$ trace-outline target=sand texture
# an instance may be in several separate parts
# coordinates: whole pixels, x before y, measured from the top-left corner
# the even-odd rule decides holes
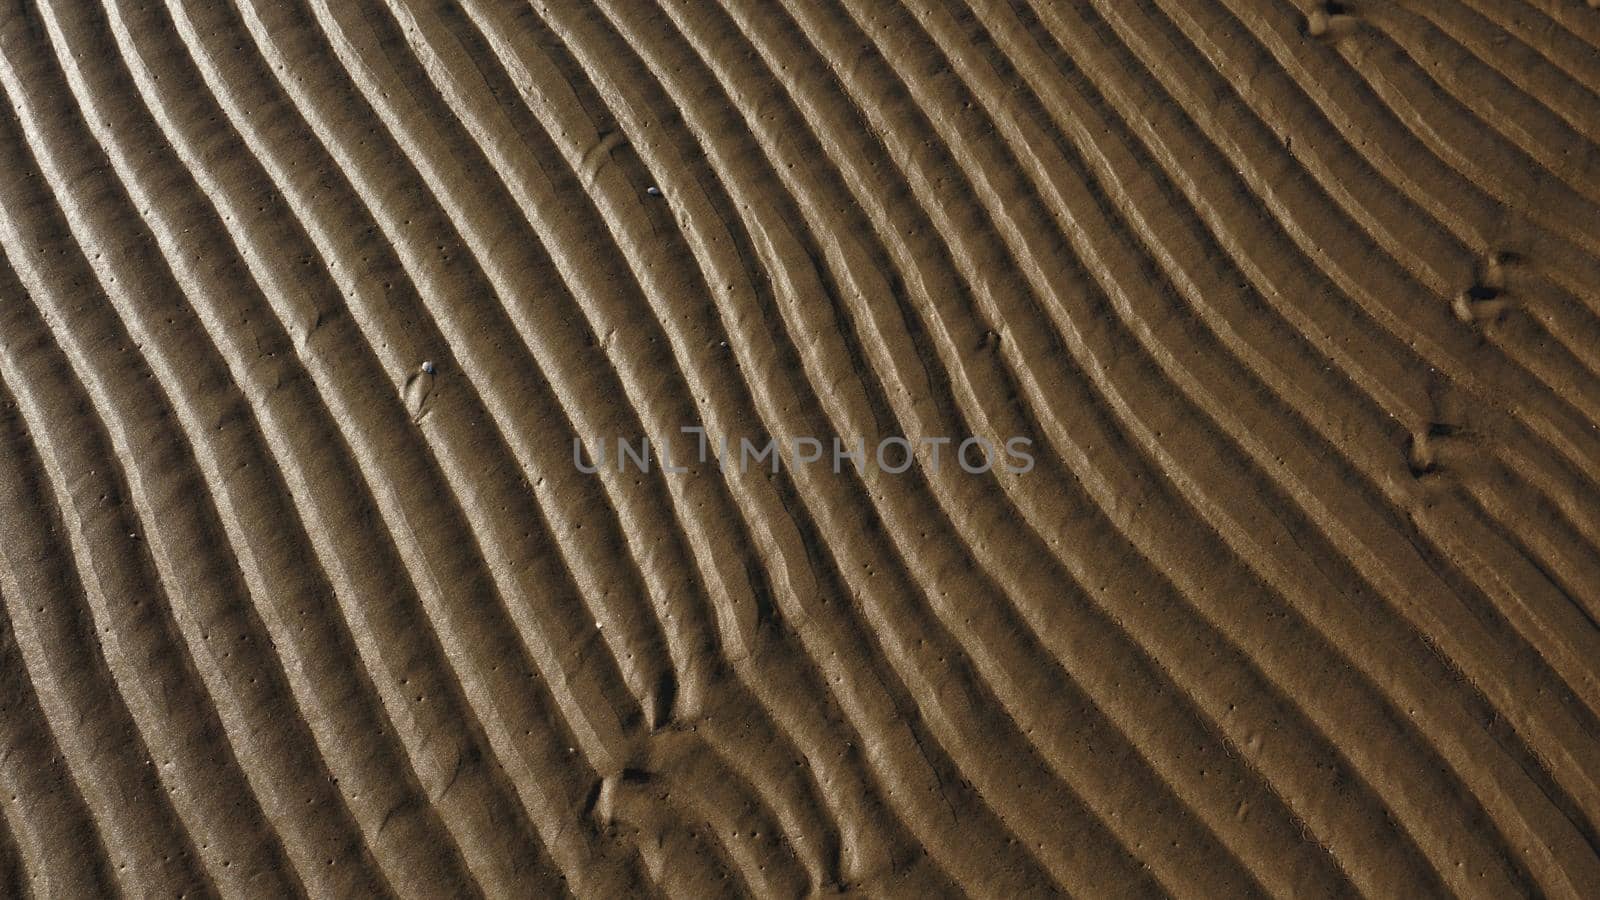
[[[1600,0],[352,0],[0,0],[0,897],[1198,897],[1600,897]],[[1032,465],[965,469],[950,454],[974,439],[1032,447]],[[650,438],[650,471],[590,453]],[[903,472],[873,452],[899,438],[917,457]],[[779,468],[729,459],[772,439]],[[782,455],[811,438],[824,453],[813,465]]]

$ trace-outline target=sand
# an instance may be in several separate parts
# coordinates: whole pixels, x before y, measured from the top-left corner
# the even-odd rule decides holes
[[[10,0],[0,21],[0,896],[973,896],[1596,896],[1600,875],[1600,11],[1579,0],[536,0]]]

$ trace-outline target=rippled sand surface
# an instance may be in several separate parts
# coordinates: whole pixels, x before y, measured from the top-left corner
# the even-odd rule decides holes
[[[0,894],[27,896],[760,896],[1594,897],[1600,885],[1600,0],[267,0],[0,0]],[[573,450],[672,441],[650,468],[576,465]],[[817,464],[727,465],[740,447],[813,441]],[[967,471],[949,453],[1018,439],[1034,463]],[[918,452],[904,472],[872,452],[886,441]],[[734,449],[696,459],[691,432]],[[829,466],[834,438],[867,458]]]

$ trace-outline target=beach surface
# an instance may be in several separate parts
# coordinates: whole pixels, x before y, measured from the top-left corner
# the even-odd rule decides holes
[[[1597,897],[1600,879],[1600,16],[1595,0],[168,0],[0,0],[0,896],[307,897]]]

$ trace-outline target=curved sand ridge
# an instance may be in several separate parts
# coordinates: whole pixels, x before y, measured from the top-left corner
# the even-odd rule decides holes
[[[239,0],[235,3],[26,2],[0,13],[0,878],[8,895],[763,895],[1585,896],[1600,885],[1600,12],[1576,0],[1216,0],[902,0]],[[571,448],[681,432],[750,441],[1032,440],[1031,471],[805,466],[578,471]]]

